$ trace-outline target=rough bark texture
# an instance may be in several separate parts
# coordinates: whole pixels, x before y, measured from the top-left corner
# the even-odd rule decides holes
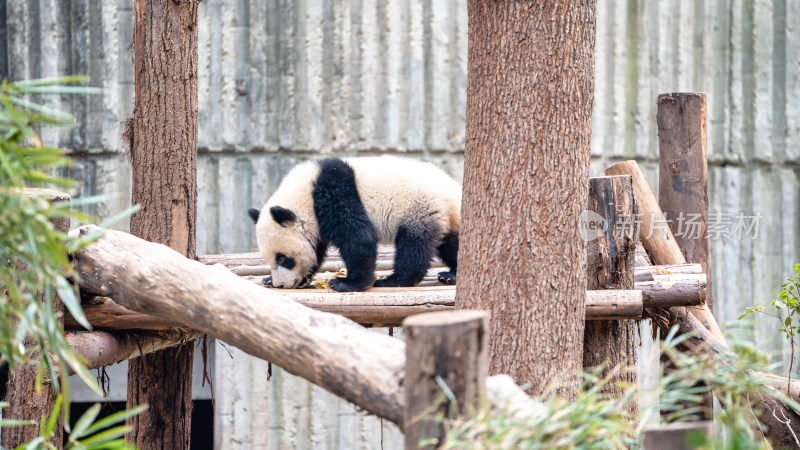
[[[135,108],[127,132],[130,141],[133,182],[132,201],[142,209],[131,218],[131,232],[147,240],[166,244],[190,258],[195,256],[197,138],[197,15],[198,1],[136,0],[134,34]],[[191,399],[191,384],[193,346],[185,345],[133,359],[129,365],[127,402],[129,407],[145,403],[150,406],[146,412],[127,420],[132,429],[128,437],[141,449],[189,449],[192,404]]]
[[[659,95],[657,115],[659,146],[659,203],[666,217],[670,220],[669,225],[679,246],[688,262],[701,263],[708,278],[707,306],[713,312],[710,265],[710,242],[707,235],[708,211],[708,174],[706,136],[706,95],[701,93],[672,93]]]
[[[456,300],[456,308],[491,310],[490,373],[510,373],[518,383],[531,382],[531,394],[541,394],[557,378],[565,396],[577,395],[581,368],[586,280],[586,248],[577,231],[579,215],[585,207],[588,194],[588,171],[594,79],[595,1],[488,2],[473,0],[468,2],[469,34],[464,189],[460,235],[459,277]]]
[[[485,388],[488,369],[487,355],[488,313],[479,311],[460,311],[454,312],[424,314],[409,318],[403,322],[406,340],[405,410],[405,449],[418,449],[421,440],[436,438],[440,444],[446,434],[442,422],[436,423],[436,414],[441,413],[446,417],[463,417],[477,409]],[[436,381],[437,376],[441,378],[454,395],[455,403],[444,397],[442,388]],[[431,449],[436,445],[430,444],[422,448]]]
[[[14,371],[9,373],[8,388],[5,399],[9,404],[8,408],[3,411],[3,419],[33,420],[37,424],[28,426],[3,428],[1,446],[5,448],[14,448],[39,436],[39,421],[52,411],[57,395],[48,377],[43,380],[41,393],[36,392],[36,377],[38,369],[38,364],[25,364],[20,366]],[[70,195],[61,192],[43,189],[26,189],[25,194],[30,195],[44,196],[51,202],[61,202],[70,200]],[[53,438],[50,442],[61,449],[63,438],[63,425],[61,415],[59,421],[54,430]],[[52,221],[53,226],[57,231],[67,232],[69,228],[69,218],[60,218]],[[66,308],[55,293],[53,307],[56,314],[63,313]],[[26,347],[36,345],[32,340],[27,339],[23,342]],[[38,295],[39,301],[44,301],[43,295]],[[59,321],[63,327],[63,318]]]
[[[592,266],[587,266],[587,289],[634,289],[635,249],[638,242],[638,223],[633,219],[638,212],[630,175],[589,179],[589,204],[587,209],[596,213],[605,220],[606,228],[598,230],[597,237],[587,241],[588,260],[599,262]],[[637,323],[631,321],[610,320],[606,321],[587,321],[584,336],[583,367],[588,370],[605,364],[605,372],[620,368],[603,389],[605,393],[621,397],[625,388],[620,383],[636,384],[638,379],[638,350],[636,342]],[[631,414],[638,415],[638,402],[634,400],[625,405]],[[616,225],[627,218],[630,229]]]

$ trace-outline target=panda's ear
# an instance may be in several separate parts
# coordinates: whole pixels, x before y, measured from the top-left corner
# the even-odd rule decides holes
[[[288,209],[284,208],[280,206],[272,206],[270,209],[270,213],[272,217],[278,224],[285,227],[287,223],[292,222],[297,219],[295,213]]]
[[[257,223],[258,220],[260,215],[260,211],[259,210],[254,208],[250,208],[249,210],[248,208],[248,213],[249,217],[253,220],[254,223]]]

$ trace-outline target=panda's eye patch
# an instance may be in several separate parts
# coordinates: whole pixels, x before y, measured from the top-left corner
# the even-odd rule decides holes
[[[278,253],[276,256],[276,263],[277,265],[291,270],[296,264],[294,259],[285,255]]]

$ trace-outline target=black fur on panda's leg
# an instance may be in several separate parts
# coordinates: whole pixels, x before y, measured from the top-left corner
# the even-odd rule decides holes
[[[430,228],[418,227],[424,231],[416,232],[410,228],[400,227],[395,239],[396,252],[395,250],[394,272],[385,279],[375,281],[375,287],[407,287],[416,285],[424,278],[434,255]]]
[[[312,192],[315,214],[318,221],[321,240],[337,247],[347,269],[347,277],[334,279],[329,283],[332,289],[342,292],[359,291],[370,286],[374,280],[374,274],[377,255],[377,233],[364,208],[357,190],[354,173],[351,167],[340,159],[320,160],[320,171]]]
[[[445,236],[441,244],[437,247],[437,251],[440,258],[450,269],[450,271],[438,272],[438,279],[442,284],[456,285],[457,261],[459,238],[458,232],[451,232]]]

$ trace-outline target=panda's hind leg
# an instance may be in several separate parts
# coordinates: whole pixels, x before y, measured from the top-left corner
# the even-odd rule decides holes
[[[438,279],[442,284],[456,285],[457,261],[459,238],[458,232],[454,231],[447,234],[440,245],[436,249],[439,257],[450,269],[450,271],[438,272]]]
[[[408,227],[400,227],[395,239],[395,250],[394,272],[385,279],[375,281],[374,287],[405,287],[417,285],[425,276],[429,267],[435,251],[430,230],[424,230],[417,231]]]

